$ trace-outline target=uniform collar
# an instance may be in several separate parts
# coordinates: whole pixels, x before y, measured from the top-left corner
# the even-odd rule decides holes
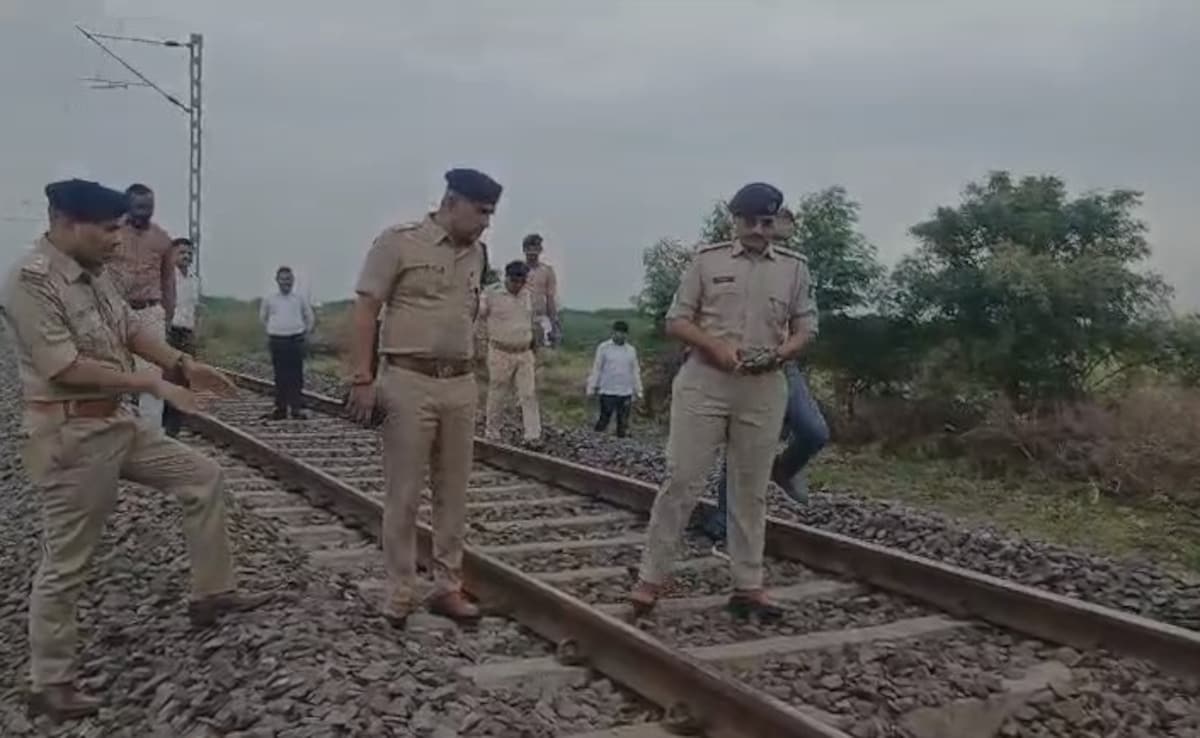
[[[447,231],[434,220],[434,213],[430,211],[421,222],[418,228],[418,232],[421,237],[429,243],[435,245],[452,242]]]
[[[36,249],[48,258],[52,269],[62,275],[69,282],[80,281],[88,272],[72,257],[66,254],[53,244],[49,238],[48,234],[44,234],[38,242]]]
[[[732,256],[735,257],[750,253],[748,251],[739,239],[734,239],[733,244]],[[772,260],[775,260],[775,246],[769,240],[767,246],[761,253],[761,257]]]

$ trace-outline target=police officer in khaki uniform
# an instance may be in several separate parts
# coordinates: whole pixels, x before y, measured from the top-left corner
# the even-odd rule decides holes
[[[447,188],[438,209],[420,221],[386,229],[372,244],[359,277],[353,323],[349,410],[353,419],[369,424],[378,406],[386,415],[383,430],[386,494],[382,536],[389,585],[382,612],[398,626],[416,606],[416,527],[418,506],[428,470],[432,495],[434,592],[428,603],[432,611],[460,621],[478,619],[480,610],[461,591],[461,569],[467,484],[471,473],[477,389],[473,372],[474,322],[477,315],[484,258],[480,238],[488,226],[503,188],[488,176],[472,169],[454,169],[446,173]],[[382,306],[384,312],[380,332],[378,377],[371,370],[374,322]]]
[[[741,616],[778,617],[781,611],[766,598],[762,583],[766,489],[785,406],[785,380],[779,366],[798,355],[810,337],[816,316],[805,259],[797,254],[771,246],[775,217],[783,201],[782,192],[769,184],[753,183],[739,189],[728,205],[734,219],[735,241],[701,246],[685,271],[667,319],[667,333],[689,345],[691,354],[673,381],[668,456],[668,477],[653,506],[638,583],[630,596],[635,610],[645,612],[655,605],[677,556],[681,535],[723,444],[727,444],[730,497],[728,541],[735,590],[729,608]]]
[[[534,319],[530,292],[526,286],[528,267],[524,261],[512,261],[505,268],[505,281],[483,291],[479,320],[486,321],[488,341],[487,365],[488,373],[488,390],[485,418],[485,436],[491,440],[499,440],[501,422],[508,394],[514,385],[522,414],[524,443],[533,447],[540,446],[541,434],[540,412],[535,388]]]
[[[189,613],[194,625],[211,625],[221,612],[256,608],[271,599],[268,594],[250,595],[235,593],[234,569],[226,527],[221,474],[218,464],[163,434],[156,424],[139,417],[124,400],[137,393],[149,393],[184,412],[196,412],[197,400],[190,390],[163,381],[162,369],[178,370],[198,391],[231,392],[234,386],[222,374],[167,345],[162,335],[138,322],[103,267],[118,245],[121,218],[126,209],[126,195],[91,182],[71,180],[48,184],[50,230],[13,266],[0,291],[4,316],[15,339],[25,403],[26,440],[22,458],[43,508],[43,550],[30,597],[31,712],[59,719],[79,718],[96,712],[99,702],[74,688],[77,598],[122,478],[173,493],[181,500],[192,573]],[[136,371],[135,355],[160,368]]]

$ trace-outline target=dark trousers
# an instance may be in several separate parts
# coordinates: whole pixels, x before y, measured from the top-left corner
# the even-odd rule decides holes
[[[269,347],[274,373],[275,395],[275,409],[277,413],[286,413],[289,409],[293,412],[299,412],[303,406],[302,396],[303,384],[303,365],[306,349],[304,336],[300,334],[289,336],[269,336]]]
[[[167,340],[169,345],[194,357],[195,352],[194,335],[192,329],[170,326],[167,330]],[[167,403],[163,404],[163,427],[166,434],[171,437],[176,437],[181,428],[184,415]],[[171,370],[165,372],[165,379],[180,386],[188,386],[187,379],[179,372]]]
[[[606,431],[614,412],[616,416],[617,427],[616,431],[617,437],[626,437],[628,428],[628,422],[632,400],[631,396],[624,395],[599,394],[599,416],[594,429],[598,432]]]

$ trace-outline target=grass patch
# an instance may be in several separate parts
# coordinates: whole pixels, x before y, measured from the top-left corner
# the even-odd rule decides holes
[[[1195,513],[1165,499],[1150,503],[1126,504],[1099,493],[1094,486],[1029,475],[1004,478],[984,478],[967,463],[953,460],[915,460],[884,456],[872,450],[827,449],[811,463],[810,479],[816,488],[851,491],[871,498],[900,502],[974,523],[983,523],[1038,539],[1106,555],[1145,557],[1200,579],[1200,522]]]

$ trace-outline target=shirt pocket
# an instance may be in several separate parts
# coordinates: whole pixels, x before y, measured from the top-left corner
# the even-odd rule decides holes
[[[431,262],[423,262],[410,265],[403,270],[399,283],[399,287],[405,294],[425,298],[435,298],[444,293],[447,283],[447,268],[442,264]]]
[[[75,337],[77,351],[96,357],[104,354],[109,348],[109,335],[99,310],[95,305],[85,305],[70,308],[71,329]]]
[[[791,295],[781,290],[768,293],[768,300],[769,306],[768,315],[775,325],[785,328],[788,324],[791,310]]]

